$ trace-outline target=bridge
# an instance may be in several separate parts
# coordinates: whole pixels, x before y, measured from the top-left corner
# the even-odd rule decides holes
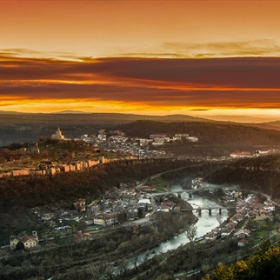
[[[159,196],[164,196],[172,194],[177,194],[180,199],[182,197],[180,196],[184,193],[188,194],[190,199],[191,197],[192,199],[192,195],[194,192],[198,192],[204,190],[213,190],[221,188],[221,186],[217,186],[213,187],[204,187],[197,189],[186,189],[178,191],[174,191],[172,192],[170,191],[158,193],[152,193],[148,194],[154,197]]]
[[[222,214],[222,210],[234,209],[234,207],[228,207],[219,206],[215,207],[199,207],[195,209],[194,210],[194,207],[192,211],[196,211],[200,217],[202,210],[207,210],[209,213],[209,215],[212,215],[212,210],[219,210],[219,214]]]

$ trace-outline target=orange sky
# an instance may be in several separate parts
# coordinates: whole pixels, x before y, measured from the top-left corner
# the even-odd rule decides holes
[[[276,120],[280,114],[280,64],[279,60],[280,54],[280,1],[101,1],[26,1],[0,1],[0,110],[12,110],[30,112],[50,112],[62,110],[81,110],[93,112],[115,112],[153,114],[170,114],[177,113],[203,116],[224,115],[262,115],[271,116]]]

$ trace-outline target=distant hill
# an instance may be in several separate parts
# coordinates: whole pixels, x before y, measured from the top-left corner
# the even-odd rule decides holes
[[[95,134],[101,129],[109,130],[116,129],[120,129],[127,133],[128,136],[135,137],[143,137],[148,138],[151,133],[167,133],[172,136],[176,133],[186,133],[199,138],[198,144],[186,143],[178,143],[165,147],[176,156],[182,155],[197,156],[222,156],[238,150],[255,150],[257,145],[268,147],[280,145],[280,131],[265,129],[249,125],[242,125],[234,123],[213,121],[205,119],[184,115],[148,116],[129,114],[107,113],[79,114],[79,112],[72,113],[68,111],[57,114],[46,114],[2,113],[0,119],[0,147],[15,142],[19,143],[30,142],[36,142],[40,136],[50,137],[56,130],[59,126],[66,138],[76,138],[86,134],[90,135]]]
[[[93,113],[81,111],[65,110],[47,114],[48,113],[25,113],[13,111],[0,111],[0,115],[23,115],[27,118],[37,116],[41,119],[46,119],[44,120],[51,119],[57,115],[61,119],[62,116],[65,116],[66,119],[74,117],[78,115],[80,116],[85,116],[86,119],[100,120],[106,120],[110,119],[115,120],[127,120],[125,121],[145,120],[171,121],[177,120],[178,121],[195,121],[216,122],[209,119],[177,114],[173,115],[166,115],[162,116],[148,115],[128,114],[122,113]]]
[[[199,143],[204,144],[236,144],[240,143],[248,145],[280,145],[280,132],[276,131],[263,129],[246,125],[230,123],[222,123],[216,122],[212,123],[204,122],[169,122],[169,123],[146,120],[141,120],[131,123],[118,125],[118,128],[126,132],[128,136],[135,137],[144,137],[148,138],[151,133],[166,133],[172,136],[176,133],[187,133],[191,136],[195,136],[199,138]]]
[[[132,122],[138,120],[148,119],[159,120],[163,122],[182,121],[186,121],[190,122],[195,121],[199,121],[212,122],[205,119],[194,118],[194,117],[183,115],[157,116],[146,116],[130,114],[108,113],[92,113],[88,114],[75,111],[66,111],[55,114],[44,114],[9,112],[0,111],[0,147],[15,142],[21,143],[37,141],[40,136],[46,136],[50,137],[56,130],[58,126],[61,128],[66,138],[74,138],[79,137],[84,134],[96,134],[99,129],[106,129],[106,130],[114,128],[118,125]]]

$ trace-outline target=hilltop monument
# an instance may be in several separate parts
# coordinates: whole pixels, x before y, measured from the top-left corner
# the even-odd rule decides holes
[[[59,127],[58,128],[55,134],[52,134],[51,139],[56,140],[65,140],[65,138],[61,131]]]

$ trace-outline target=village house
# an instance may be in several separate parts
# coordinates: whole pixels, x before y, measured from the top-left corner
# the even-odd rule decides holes
[[[32,235],[26,235],[21,237],[17,237],[11,236],[10,241],[10,249],[13,250],[14,250],[19,242],[23,242],[21,243],[23,244],[25,249],[30,249],[38,246],[38,236],[36,231],[32,231]]]
[[[78,242],[84,241],[86,240],[90,240],[92,237],[90,233],[78,233],[73,235],[75,241]]]
[[[90,225],[92,225],[94,222],[94,216],[90,216],[92,217],[87,217],[81,220],[85,222],[87,226]]]
[[[196,189],[200,188],[204,186],[203,178],[199,177],[192,179],[191,183],[191,187],[195,189]]]
[[[234,232],[236,224],[232,222],[228,222],[230,223],[226,224],[225,229],[224,227],[221,231],[221,237],[227,237]]]
[[[248,244],[248,240],[244,239],[242,239],[238,241],[238,245],[239,247],[243,247],[246,246],[247,242]]]
[[[244,239],[249,237],[251,232],[249,231],[251,230],[245,229],[241,229],[233,235],[235,236],[235,237],[239,239]]]
[[[82,212],[86,211],[86,199],[81,199],[81,198],[79,199],[75,202],[73,204],[74,207],[77,211]]]
[[[112,213],[112,214],[107,213],[105,214],[101,214],[94,216],[94,224],[96,225],[107,226],[115,224],[118,222],[117,214]]]
[[[40,220],[47,221],[48,221],[52,219],[53,217],[54,219],[55,214],[53,213],[43,213],[40,218],[42,219]]]
[[[3,172],[5,173],[0,173],[0,178],[5,178],[12,175],[12,173],[10,172]]]
[[[249,152],[247,151],[244,151],[240,152],[235,152],[230,154],[230,157],[233,158],[245,158],[250,157],[253,155]]]
[[[198,138],[193,136],[190,136],[186,137],[186,141],[187,140],[190,142],[194,142],[192,143],[198,142]]]
[[[204,239],[205,238],[207,240],[213,240],[217,238],[217,233],[213,231],[209,232],[205,235]]]
[[[24,176],[29,175],[29,169],[21,169],[17,170],[12,170],[11,173],[12,171],[12,175],[13,177],[20,176]]]
[[[167,137],[167,133],[154,133],[150,135],[150,139],[155,139],[158,138],[156,139],[162,138],[163,139]]]
[[[230,221],[231,221],[237,224],[243,220],[244,219],[244,215],[240,213],[239,213],[235,214],[235,215],[231,217]]]
[[[268,200],[264,202],[264,207],[263,208],[268,211],[270,212],[274,212],[275,210],[275,206],[273,202],[272,201],[268,201]]]
[[[183,133],[177,133],[179,134],[175,134],[173,138],[175,140],[182,140],[184,138],[189,137],[189,134]]]
[[[144,192],[152,192],[156,191],[156,187],[154,186],[149,186],[143,185],[145,186],[140,186],[140,190]]]
[[[170,207],[163,205],[159,205],[161,206],[158,206],[156,211],[161,212],[170,212]]]
[[[257,212],[256,211],[255,220],[259,221],[268,219],[270,215],[269,216],[269,212],[263,209],[261,210]]]

